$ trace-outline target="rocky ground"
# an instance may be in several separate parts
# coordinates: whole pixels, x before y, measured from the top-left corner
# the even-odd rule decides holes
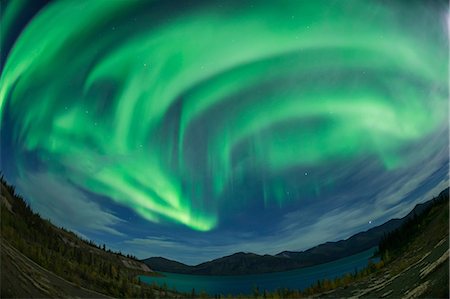
[[[109,297],[91,290],[87,290],[64,279],[43,268],[25,256],[9,244],[6,240],[1,239],[1,281],[2,289],[1,298],[94,298],[109,298]]]
[[[449,274],[448,270],[449,264],[449,258],[448,239],[443,239],[441,244],[437,245],[433,250],[427,252],[419,259],[408,259],[399,261],[410,265],[397,274],[394,267],[387,267],[378,273],[371,275],[368,279],[354,283],[346,288],[341,288],[325,294],[320,294],[316,297],[337,298],[335,297],[356,298],[417,298],[421,297],[432,298],[445,298],[446,288],[448,294],[448,284]]]

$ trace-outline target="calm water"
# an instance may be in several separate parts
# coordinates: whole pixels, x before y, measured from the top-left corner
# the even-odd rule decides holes
[[[301,269],[282,272],[271,273],[250,275],[220,276],[190,275],[161,272],[166,277],[156,277],[140,276],[141,281],[151,284],[154,282],[161,286],[166,283],[169,289],[175,289],[179,291],[190,293],[194,287],[197,294],[201,291],[206,291],[209,295],[218,294],[230,294],[234,295],[243,294],[250,294],[256,286],[261,290],[273,291],[279,288],[303,289],[320,280],[325,278],[332,279],[347,273],[354,273],[355,269],[362,269],[367,265],[376,248],[376,247],[352,256],[331,262],[319,265]]]

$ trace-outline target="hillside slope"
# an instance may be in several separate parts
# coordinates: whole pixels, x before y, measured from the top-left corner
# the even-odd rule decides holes
[[[47,220],[42,219],[39,214],[34,213],[25,201],[15,193],[14,187],[7,184],[1,176],[1,195],[0,199],[1,205],[0,237],[1,245],[1,266],[0,277],[1,285],[0,294],[2,298],[15,297],[31,298],[36,297],[80,297],[97,298],[110,296],[115,297],[137,297],[144,298],[153,297],[161,290],[140,283],[136,277],[140,275],[156,275],[148,266],[131,256],[113,252],[97,245],[92,242],[80,239],[77,235],[62,228],[57,227]]]
[[[66,280],[43,268],[10,245],[7,241],[2,239],[1,242],[1,273],[0,277],[1,291],[1,298],[64,298],[68,297],[93,298],[111,298],[103,294],[90,290],[88,290]]]

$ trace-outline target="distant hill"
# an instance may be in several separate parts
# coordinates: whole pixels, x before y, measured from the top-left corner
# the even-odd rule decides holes
[[[407,220],[417,215],[421,214],[431,205],[433,200],[430,200],[426,202],[416,205],[413,210],[401,219],[392,219],[379,226],[370,229],[356,234],[347,239],[334,242],[327,242],[314,247],[305,251],[297,252],[289,251],[285,251],[278,254],[276,256],[288,257],[297,260],[302,261],[306,264],[310,261],[320,261],[325,262],[341,258],[352,255],[371,248],[378,245],[379,242],[384,235],[398,228]]]
[[[150,264],[155,266],[155,267],[160,270],[154,270],[156,271],[160,271],[176,273],[188,273],[190,272],[192,267],[182,263],[162,257],[153,257],[142,260],[145,264],[149,265]]]
[[[284,251],[275,255],[260,255],[252,253],[245,253],[241,252],[237,253],[193,266],[186,265],[182,263],[161,257],[150,257],[142,261],[156,271],[170,272],[175,273],[205,275],[230,275],[253,274],[284,271],[306,267],[328,262],[349,256],[377,246],[384,236],[400,227],[404,222],[413,217],[420,214],[428,208],[434,201],[430,200],[424,203],[416,205],[414,209],[404,217],[400,219],[392,219],[381,225],[363,232],[358,233],[345,240],[324,243],[307,250],[298,252],[292,251]],[[438,196],[448,196],[448,188]]]

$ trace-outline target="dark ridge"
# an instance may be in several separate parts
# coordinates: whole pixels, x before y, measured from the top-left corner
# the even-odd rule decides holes
[[[204,275],[233,275],[254,274],[285,271],[312,266],[332,261],[356,254],[377,246],[386,235],[395,230],[410,219],[422,214],[426,211],[439,199],[448,198],[449,189],[447,188],[435,199],[416,205],[413,210],[404,217],[400,219],[392,219],[379,226],[370,229],[356,234],[347,239],[334,242],[327,242],[314,247],[305,251],[296,252],[294,251],[284,251],[274,255],[260,255],[252,253],[245,253],[241,252],[206,262],[193,266],[186,265],[182,263],[161,257],[153,257],[142,260],[143,262],[156,271],[170,272],[174,273]]]

